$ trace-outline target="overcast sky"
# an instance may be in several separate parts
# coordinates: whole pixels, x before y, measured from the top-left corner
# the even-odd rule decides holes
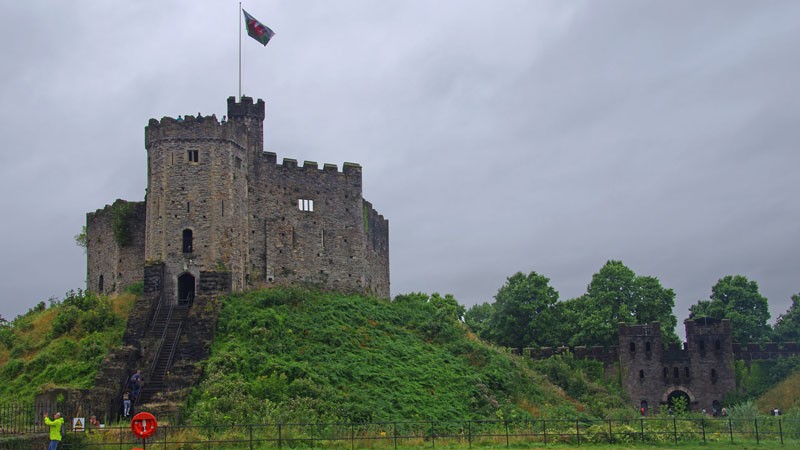
[[[800,150],[800,1],[451,1],[405,0],[359,1],[303,0],[288,2],[250,0],[242,6],[277,33],[266,49],[243,33],[243,94],[266,100],[265,147],[283,157],[327,163],[357,162],[363,166],[364,196],[389,220],[392,293],[452,293],[464,306],[489,301],[512,273],[535,271],[548,277],[563,301],[581,295],[594,274],[610,259],[621,260],[639,275],[651,275],[676,292],[676,317],[686,319],[690,305],[707,298],[718,278],[739,273],[755,281],[769,301],[773,320],[788,308],[790,295],[800,292]],[[85,286],[86,257],[73,238],[85,223],[85,214],[119,199],[143,201],[147,181],[143,129],[149,119],[182,114],[225,115],[226,98],[238,92],[239,9],[237,1],[1,1],[0,34],[3,44],[0,123],[0,211],[1,315],[10,319],[48,298]]]

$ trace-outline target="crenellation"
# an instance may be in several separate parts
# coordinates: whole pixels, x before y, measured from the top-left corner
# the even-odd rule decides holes
[[[248,117],[263,121],[265,117],[265,102],[261,99],[254,103],[252,97],[245,96],[241,97],[241,102],[237,103],[235,97],[229,96],[227,100],[228,115],[231,119],[241,117]]]

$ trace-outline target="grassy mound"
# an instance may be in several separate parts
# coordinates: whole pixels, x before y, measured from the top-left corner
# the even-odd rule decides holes
[[[90,388],[96,373],[109,348],[120,345],[130,310],[136,297],[132,292],[111,298],[78,291],[69,291],[63,300],[52,300],[49,308],[43,302],[12,321],[0,324],[0,397],[5,402],[32,402],[36,393],[50,386],[81,388]]]
[[[186,417],[196,423],[241,423],[335,421],[365,422],[411,420],[513,419],[539,416],[575,418],[588,415],[586,407],[532,369],[529,362],[487,345],[476,339],[458,319],[460,307],[453,298],[420,294],[402,295],[390,301],[359,296],[317,292],[298,289],[277,288],[231,296],[224,300],[217,333],[201,384],[192,392]]]

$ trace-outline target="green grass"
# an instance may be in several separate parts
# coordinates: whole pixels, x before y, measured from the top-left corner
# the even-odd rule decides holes
[[[0,399],[4,402],[31,403],[36,394],[49,387],[90,388],[100,364],[110,348],[120,344],[130,309],[135,299],[134,294],[125,294],[112,298],[70,291],[63,301],[54,300],[48,309],[43,302],[24,314],[0,326]]]
[[[458,305],[453,298],[415,294],[396,297],[394,301],[296,289],[277,288],[231,296],[224,300],[211,355],[204,368],[204,379],[191,396],[189,410],[184,416],[197,423],[332,422],[370,422],[390,420],[513,419],[546,415],[550,417],[592,417],[590,409],[531,368],[528,361],[487,345],[475,338],[457,318]],[[617,397],[610,404],[621,405],[623,401]]]

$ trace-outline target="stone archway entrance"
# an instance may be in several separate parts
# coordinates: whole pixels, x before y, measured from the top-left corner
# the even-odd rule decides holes
[[[691,401],[690,397],[688,393],[682,390],[676,389],[669,393],[667,397],[667,405],[670,411],[680,410],[681,409],[686,412],[691,411]]]
[[[195,277],[189,272],[181,274],[178,278],[178,304],[181,305],[190,306],[193,302],[195,295]]]

